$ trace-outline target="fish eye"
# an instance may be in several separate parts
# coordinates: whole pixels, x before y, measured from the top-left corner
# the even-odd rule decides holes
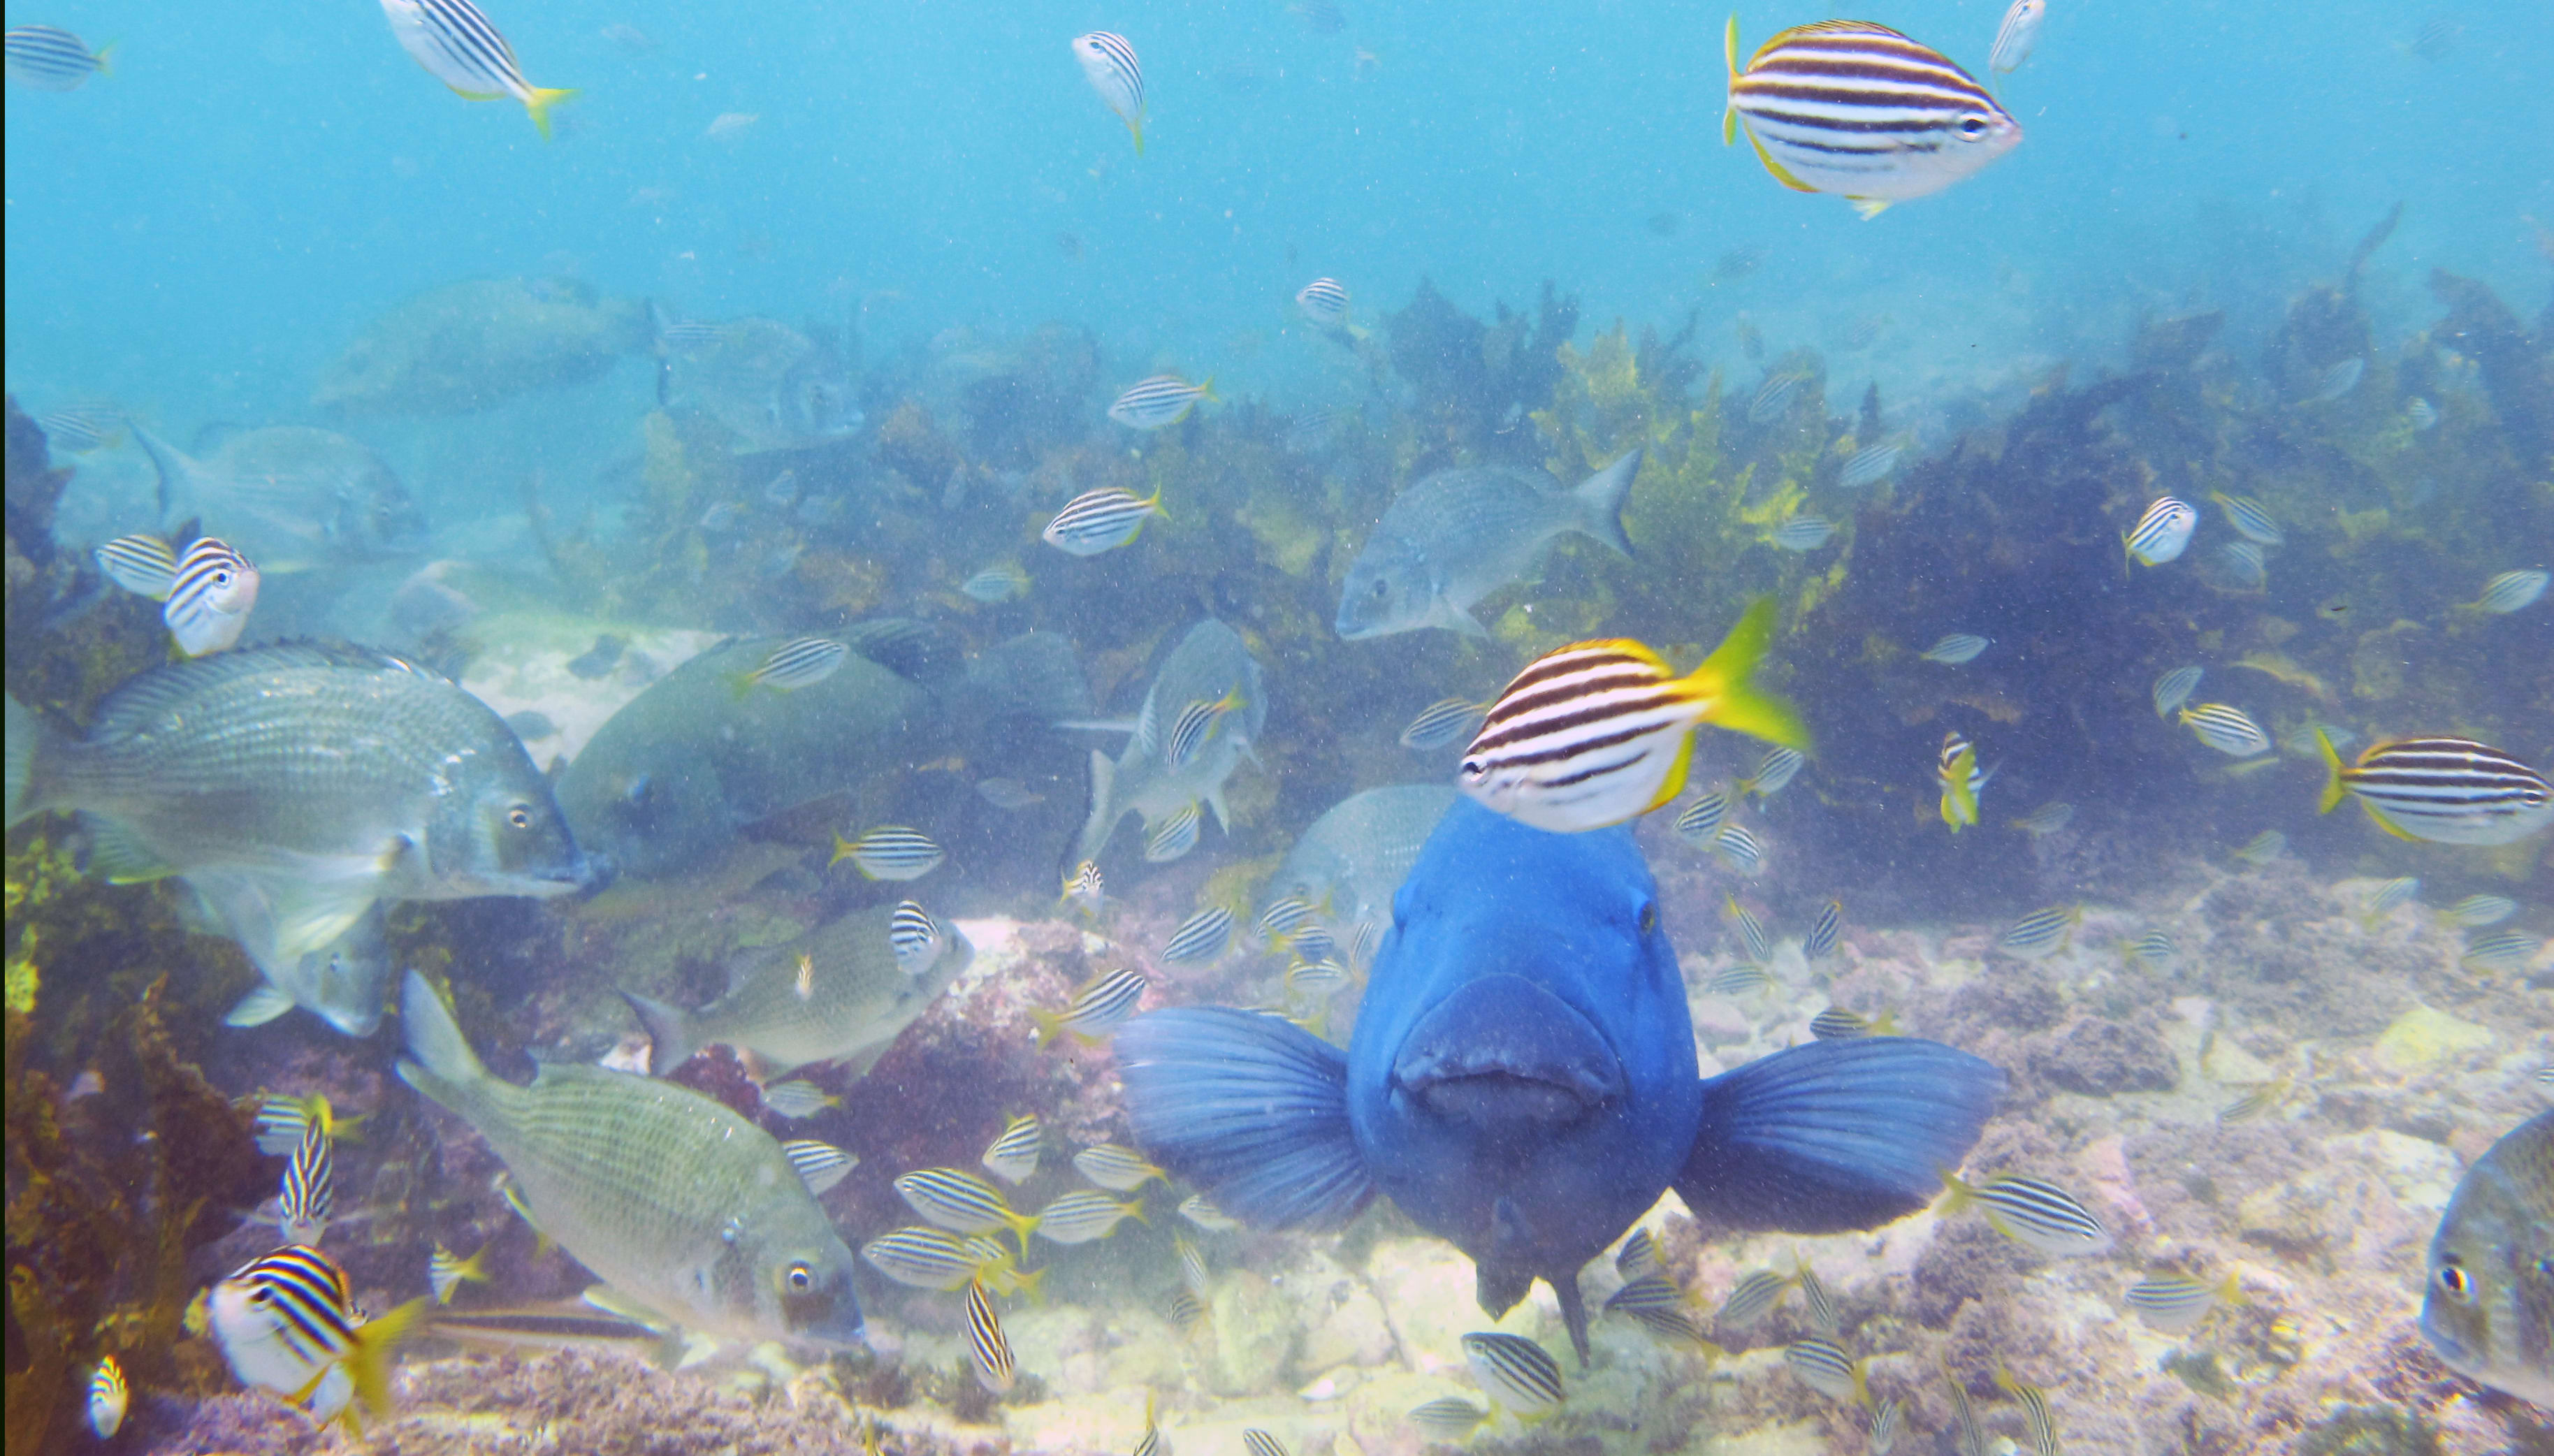
[[[1644,904],[1640,911],[1638,923],[1641,934],[1646,935],[1656,932],[1659,921],[1656,904]]]
[[[796,1293],[808,1293],[814,1288],[814,1275],[811,1267],[803,1262],[792,1264],[786,1272],[785,1280],[790,1290]]]
[[[2471,1282],[2466,1272],[2459,1266],[2451,1264],[2441,1267],[2437,1277],[2441,1288],[2452,1297],[2461,1302],[2469,1298],[2471,1293]]]
[[[510,825],[519,830],[531,828],[532,818],[528,806],[519,803],[510,808],[507,818]]]
[[[1983,118],[1973,115],[1961,119],[1960,130],[1964,136],[1974,138],[1982,135],[1988,126]]]
[[[1377,581],[1374,586],[1373,593],[1377,599],[1384,599],[1388,594],[1388,584],[1383,581]]]

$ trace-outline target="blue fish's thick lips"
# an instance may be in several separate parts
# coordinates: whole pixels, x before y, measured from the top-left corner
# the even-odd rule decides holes
[[[1481,1123],[1551,1123],[1574,1120],[1627,1093],[1626,1081],[1614,1050],[1582,1015],[1551,993],[1520,976],[1501,972],[1468,982],[1436,1007],[1412,1029],[1392,1069],[1393,1085],[1441,1116]]]

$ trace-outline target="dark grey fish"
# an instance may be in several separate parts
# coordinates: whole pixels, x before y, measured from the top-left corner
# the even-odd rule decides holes
[[[2421,1328],[2445,1363],[2462,1374],[2554,1411],[2554,1112],[2543,1112],[2504,1135],[2470,1168],[2454,1193],[2430,1246]]]
[[[483,411],[526,392],[574,387],[601,379],[625,356],[647,353],[653,345],[647,310],[640,301],[604,299],[584,284],[564,279],[477,280],[436,287],[401,302],[368,326],[322,373],[311,404],[325,413],[345,417],[379,414],[447,415]]]

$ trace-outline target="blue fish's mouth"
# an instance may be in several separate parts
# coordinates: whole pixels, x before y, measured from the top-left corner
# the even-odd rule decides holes
[[[1613,1049],[1581,1014],[1535,983],[1512,973],[1498,973],[1469,981],[1434,1008],[1413,1028],[1392,1067],[1394,1089],[1435,1115],[1489,1130],[1551,1128],[1579,1122],[1627,1095],[1627,1081]]]

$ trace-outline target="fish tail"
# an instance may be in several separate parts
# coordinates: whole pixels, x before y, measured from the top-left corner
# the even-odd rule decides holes
[[[100,76],[112,78],[113,74],[110,62],[111,54],[121,41],[110,41],[98,47],[92,56],[97,72]]]
[[[408,1337],[430,1306],[430,1299],[421,1295],[353,1330],[353,1344],[345,1360],[360,1405],[379,1414],[390,1409],[389,1366],[399,1344]]]
[[[52,731],[33,711],[13,695],[5,695],[5,823],[12,828],[44,807],[33,791],[34,765],[38,750]]]
[[[466,1040],[442,995],[417,970],[409,969],[404,980],[401,1005],[408,1056],[396,1065],[400,1076],[423,1094],[448,1107],[469,1094],[476,1084],[489,1079],[489,1073]]]
[[[2315,735],[2319,751],[2327,770],[2327,778],[2318,803],[2318,813],[2329,813],[2341,803],[2347,792],[2341,775],[2345,766],[2324,728],[2317,728]]]
[[[548,114],[551,107],[578,94],[575,88],[562,89],[531,87],[523,100],[523,104],[541,137],[546,141],[553,138],[552,126]]]
[[[1126,810],[1115,801],[1113,786],[1115,765],[1103,752],[1094,748],[1091,760],[1091,812],[1082,833],[1075,857],[1077,861],[1095,859]]]
[[[1739,36],[1739,21],[1734,11],[1729,18],[1725,32],[1725,56],[1730,84],[1722,126],[1724,147],[1733,145],[1739,118],[1735,100],[1735,84],[1740,74],[1737,62]]]
[[[834,837],[834,846],[825,866],[829,869],[855,853],[855,844],[838,832]]]
[[[1711,704],[1702,721],[1804,751],[1810,746],[1810,737],[1793,706],[1781,696],[1754,688],[1751,679],[1770,645],[1775,623],[1775,604],[1770,596],[1756,598],[1722,643],[1683,682],[1695,697]]]
[[[2249,1302],[2248,1296],[2242,1291],[2240,1270],[2231,1270],[2224,1280],[2213,1291],[2221,1302],[2232,1305],[2245,1304]]]
[[[1939,1178],[1946,1190],[1946,1195],[1936,1209],[1937,1216],[1947,1217],[1966,1210],[1975,1202],[1977,1188],[1958,1176],[1955,1172],[1946,1167],[1939,1171]]]
[[[1370,1202],[1376,1189],[1348,1125],[1345,1055],[1289,1023],[1228,1008],[1183,1007],[1146,1013],[1126,1022],[1114,1038],[1134,1139],[1150,1159],[1199,1186],[1219,1204],[1244,1221],[1272,1228],[1335,1228]]]
[[[135,440],[150,460],[156,473],[155,495],[159,510],[159,524],[165,528],[175,523],[194,506],[194,473],[191,461],[148,430],[135,425],[132,431]]]
[[[1047,1301],[1042,1286],[1048,1269],[1042,1268],[1031,1271],[1025,1271],[1014,1268],[1011,1273],[1014,1289],[1026,1293],[1034,1304],[1043,1307]]]
[[[1046,1050],[1053,1050],[1061,1044],[1065,1031],[1065,1018],[1063,1013],[1030,1007],[1027,1013],[1035,1030],[1039,1046]]]
[[[1123,1201],[1125,1212],[1139,1223],[1149,1227],[1149,1220],[1142,1207],[1140,1198],[1131,1198]]]
[[[1144,152],[1144,138],[1141,116],[1126,119],[1131,134],[1136,155],[1141,158]]]
[[[641,1023],[652,1045],[649,1066],[651,1073],[661,1075],[688,1060],[697,1049],[698,1043],[688,1013],[671,1004],[624,990],[622,995]]]
[[[1626,556],[1634,555],[1632,544],[1621,523],[1621,511],[1644,457],[1644,450],[1636,448],[1584,481],[1571,493],[1581,512],[1576,527]]]

